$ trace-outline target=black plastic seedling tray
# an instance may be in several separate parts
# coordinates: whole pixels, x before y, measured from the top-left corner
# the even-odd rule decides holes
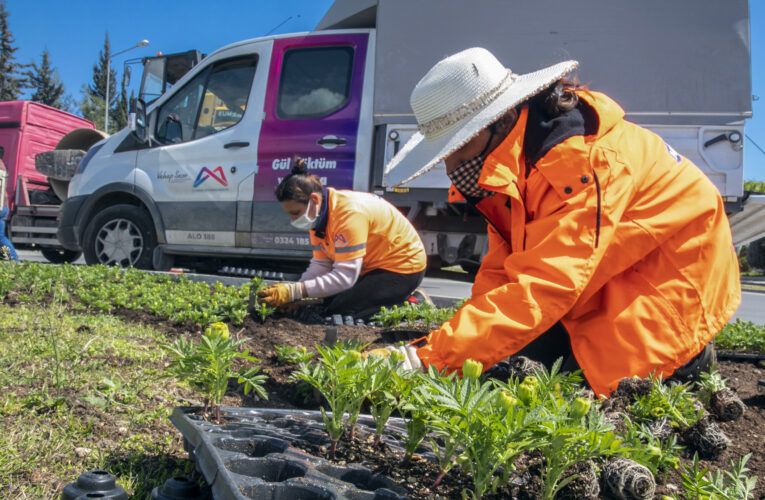
[[[325,500],[336,499],[361,500],[408,499],[407,491],[389,478],[375,473],[360,465],[340,465],[307,453],[293,445],[300,441],[310,445],[329,446],[330,442],[319,412],[248,408],[222,408],[225,423],[219,425],[203,420],[197,407],[175,408],[170,419],[184,437],[184,445],[211,488],[215,499],[302,500]],[[400,437],[406,434],[401,419],[390,419],[383,439],[387,445],[404,451]],[[374,423],[369,415],[360,415],[356,431],[373,433]]]

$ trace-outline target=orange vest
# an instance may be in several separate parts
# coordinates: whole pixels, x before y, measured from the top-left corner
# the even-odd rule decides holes
[[[335,262],[352,260],[363,257],[361,275],[375,269],[381,269],[402,274],[413,274],[424,270],[426,266],[426,255],[423,243],[415,229],[396,207],[374,194],[329,188],[325,192],[327,196],[327,222],[323,237],[318,237],[315,230],[310,231],[311,242],[314,248],[313,257],[317,259],[329,259]]]
[[[487,368],[517,352],[560,320],[570,334],[573,353],[589,384],[598,395],[609,395],[621,378],[636,375],[643,378],[653,372],[667,376],[700,352],[732,316],[740,303],[740,285],[737,259],[722,199],[712,182],[691,162],[675,153],[658,135],[624,120],[624,111],[604,94],[579,90],[579,97],[593,108],[598,118],[598,131],[590,135],[575,135],[552,147],[526,174],[523,148],[528,110],[524,108],[511,134],[485,159],[478,185],[496,193],[476,204],[488,221],[489,249],[476,276],[470,300],[448,321],[427,336],[417,352],[424,363],[457,370],[468,357],[479,361]]]

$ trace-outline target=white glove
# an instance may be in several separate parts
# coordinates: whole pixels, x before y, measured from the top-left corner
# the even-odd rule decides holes
[[[396,347],[392,346],[386,346],[385,349],[391,353],[396,352],[402,360],[402,368],[409,370],[422,370],[423,365],[414,346],[408,344]]]

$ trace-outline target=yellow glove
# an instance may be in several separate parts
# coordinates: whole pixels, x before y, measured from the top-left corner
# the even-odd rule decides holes
[[[302,284],[299,282],[283,282],[269,286],[258,293],[258,303],[265,304],[270,307],[278,307],[303,298],[302,289]]]
[[[423,368],[423,365],[418,355],[415,347],[411,345],[405,345],[396,347],[392,346],[387,346],[384,348],[376,348],[365,352],[364,354],[377,356],[380,357],[386,357],[395,352],[401,360],[403,368],[409,370],[418,370]]]

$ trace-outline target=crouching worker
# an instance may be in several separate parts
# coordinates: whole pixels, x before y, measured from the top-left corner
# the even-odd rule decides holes
[[[563,78],[578,65],[571,60],[527,74],[514,74],[485,49],[467,49],[436,64],[417,84],[410,97],[419,130],[390,162],[385,171],[390,186],[405,184],[444,160],[453,195],[475,207],[488,221],[489,247],[476,276],[470,299],[449,321],[413,345],[422,364],[458,371],[468,357],[481,362],[486,369],[510,355],[524,355],[550,366],[559,357],[570,372],[578,368],[597,395],[609,395],[623,377],[656,375],[686,379],[709,367],[715,356],[710,341],[732,316],[741,301],[738,266],[723,202],[714,184],[695,166],[656,135],[624,119],[624,111],[606,95],[585,89]]]
[[[309,232],[314,255],[298,282],[274,284],[259,293],[260,301],[272,307],[278,307],[306,298],[324,298],[325,313],[347,315],[366,320],[379,311],[380,307],[403,303],[422,282],[426,266],[426,256],[423,244],[417,232],[409,222],[393,205],[373,194],[328,188],[323,188],[317,176],[309,174],[304,161],[299,159],[288,176],[283,179],[275,190],[276,197],[290,217],[292,226]]]

